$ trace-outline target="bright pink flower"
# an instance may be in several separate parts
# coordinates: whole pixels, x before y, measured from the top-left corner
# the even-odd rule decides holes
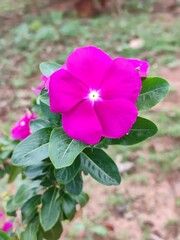
[[[2,231],[6,232],[12,229],[13,225],[12,222],[7,222],[9,221],[5,222],[4,223],[4,224],[2,228]]]
[[[0,213],[0,218],[3,218],[4,216],[4,215],[1,211]]]
[[[40,84],[37,86],[32,88],[33,92],[37,95],[39,95],[44,87],[46,89],[48,90],[49,86],[49,77],[46,76],[42,74],[41,76],[41,80],[42,80]]]
[[[47,91],[49,88],[49,77],[46,76],[42,74],[41,77],[42,81],[44,82],[44,86]]]
[[[24,139],[31,134],[30,125],[30,121],[35,119],[37,118],[36,114],[28,112],[17,122],[16,122],[11,131],[11,137],[16,140],[22,140]]]
[[[104,52],[102,50],[92,46],[80,48],[71,53],[66,62],[66,69],[59,69],[51,75],[49,87],[50,105],[51,110],[56,113],[62,113],[62,122],[64,130],[70,137],[84,142],[88,144],[95,144],[99,142],[102,136],[110,138],[119,138],[127,134],[136,120],[138,112],[135,104],[141,89],[141,80],[137,71],[131,63],[126,59],[121,57],[113,60]]]
[[[147,75],[147,74],[149,67],[149,63],[147,61],[135,59],[128,58],[127,61],[128,59],[129,63],[131,63],[139,73],[140,75],[140,77],[146,77]]]

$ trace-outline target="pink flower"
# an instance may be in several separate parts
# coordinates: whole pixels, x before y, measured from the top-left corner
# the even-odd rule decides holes
[[[43,88],[48,89],[49,87],[49,77],[46,76],[42,74],[41,76],[41,80],[42,80],[40,84],[37,86],[32,88],[33,92],[37,95],[39,95],[41,92]]]
[[[4,216],[4,215],[1,211],[0,213],[0,218],[3,218]]]
[[[34,113],[28,112],[17,122],[16,122],[11,131],[11,137],[16,140],[22,140],[24,139],[31,134],[30,125],[30,121],[36,119],[37,117]]]
[[[9,221],[5,222],[4,223],[4,224],[2,228],[2,231],[6,232],[12,229],[13,225],[12,222],[7,222]]]
[[[128,58],[127,61],[128,59],[129,63],[131,63],[139,73],[140,77],[146,77],[147,75],[147,74],[149,67],[149,63],[147,61],[143,61],[141,60]]]
[[[115,138],[119,138],[127,134],[136,120],[138,113],[137,108],[135,104],[141,89],[141,81],[140,76],[134,66],[127,59],[123,58],[112,59],[104,52],[102,50],[92,46],[77,48],[67,59],[66,64],[66,69],[59,69],[50,76],[49,90],[50,102],[50,107],[53,112],[62,114],[62,123],[64,130],[70,137],[84,142],[88,144],[96,144],[100,141],[101,137]]]

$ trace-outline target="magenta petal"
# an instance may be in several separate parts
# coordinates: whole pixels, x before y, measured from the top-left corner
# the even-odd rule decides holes
[[[49,77],[46,76],[42,74],[41,77],[42,81],[44,82],[44,86],[47,91],[49,88]]]
[[[4,216],[4,215],[1,211],[0,213],[0,218],[3,218]]]
[[[149,63],[148,62],[144,60],[134,59],[129,58],[127,59],[129,62],[129,64],[130,62],[139,73],[140,77],[146,77],[148,72],[149,67]]]
[[[30,125],[30,121],[36,119],[37,117],[37,115],[33,113],[28,113],[30,112],[26,113],[18,122],[17,121],[11,130],[11,137],[16,140],[22,140],[29,136],[31,134]]]
[[[70,111],[62,115],[62,123],[64,130],[70,137],[91,145],[96,144],[100,141],[102,134],[102,129],[98,119],[94,110],[93,106],[90,101],[86,101],[81,102]]]
[[[141,89],[141,80],[139,75],[132,65],[126,59],[122,58],[118,58],[114,60],[113,61],[106,75],[105,75],[101,90],[101,95],[103,99],[117,99],[124,98],[129,100],[135,103],[137,99]]]
[[[76,104],[84,99],[88,94],[88,89],[82,82],[78,80],[70,74],[67,70],[61,69],[59,70],[58,70],[50,76],[49,92],[50,102],[50,107],[53,112],[58,113],[66,112],[72,109]]]
[[[42,82],[37,86],[32,88],[33,92],[37,95],[39,95],[44,87],[45,87],[45,83],[43,82]]]
[[[94,106],[95,106],[95,110],[102,127],[102,134],[104,137],[113,138],[119,138],[123,136],[130,131],[130,130],[132,126],[135,122],[137,117],[138,112],[136,107],[133,103],[128,100],[122,99],[118,100],[111,100],[97,101]]]
[[[11,222],[5,222],[2,228],[3,231],[6,232],[12,229],[13,225]]]
[[[71,73],[74,76],[82,81],[90,88],[98,90],[100,88],[103,78],[103,77],[110,65],[112,61],[112,59],[104,52],[100,49],[92,46],[86,46],[88,47],[78,48],[68,57],[66,64],[67,68]]]

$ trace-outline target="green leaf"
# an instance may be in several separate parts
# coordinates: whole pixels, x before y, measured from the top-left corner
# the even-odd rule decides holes
[[[11,238],[5,233],[0,230],[0,240],[11,240]]]
[[[17,203],[20,207],[28,197],[30,193],[31,189],[27,184],[22,184],[19,188],[15,196],[14,197],[14,202]]]
[[[49,106],[50,106],[49,97],[47,92],[43,93],[42,96],[41,94],[39,98],[40,102],[41,102]]]
[[[12,151],[10,150],[11,151],[6,150],[8,151],[4,150],[6,151],[2,150],[4,151],[0,152],[0,163],[5,160],[9,158],[11,155]]]
[[[55,225],[58,220],[60,213],[60,203],[59,192],[57,188],[51,187],[53,188],[50,188],[43,194],[42,199],[42,207],[40,211],[40,221],[44,231],[48,231],[49,230]]]
[[[73,199],[82,207],[84,207],[87,203],[89,201],[89,197],[87,193],[83,192],[81,194],[77,196],[73,196]]]
[[[39,222],[37,218],[32,222],[33,223],[28,224],[24,232],[21,233],[20,240],[37,240],[37,234],[39,226]]]
[[[142,89],[137,102],[136,104],[139,110],[147,110],[151,108],[161,101],[167,94],[169,90],[170,86],[168,82],[162,78],[158,77],[149,77],[144,79],[142,83]]]
[[[22,173],[23,169],[22,168],[11,165],[10,167],[10,171],[8,181],[8,183],[12,183],[17,177],[19,174],[20,173]]]
[[[62,225],[58,220],[57,223],[52,227],[54,228],[52,228],[48,231],[47,232],[43,232],[43,237],[47,240],[58,240],[60,237],[63,231],[63,229]]]
[[[10,172],[10,170],[11,166],[9,162],[5,162],[4,164],[3,162],[4,169],[7,174],[11,173]]]
[[[120,184],[121,179],[119,173],[118,169],[116,165],[112,159],[103,151],[100,149],[96,149],[86,148],[81,155],[81,158],[82,168],[86,170],[85,171],[89,172],[91,176],[99,182],[106,185],[116,185]]]
[[[72,220],[76,212],[76,203],[74,199],[73,198],[72,199],[70,195],[66,194],[64,194],[62,198],[62,209],[66,218],[70,220]]]
[[[53,73],[60,68],[61,68],[61,65],[54,62],[42,62],[39,67],[42,74],[48,77]]]
[[[27,167],[26,168],[24,172],[24,174],[27,178],[31,179],[38,178],[46,174],[46,170],[50,165],[50,163],[47,163],[43,161],[42,160],[41,164],[31,166]]]
[[[80,171],[72,180],[72,181],[67,184],[66,185],[66,191],[67,191],[72,194],[74,195],[78,195],[82,192],[83,186],[83,182],[82,177]]]
[[[50,106],[45,104],[43,101],[42,103],[40,99],[40,104],[42,112],[45,118],[53,124],[57,126],[59,126],[61,121],[61,116],[60,114],[56,114],[54,113],[50,110]]]
[[[40,118],[39,118],[37,119],[36,119],[30,122],[30,126],[31,130],[33,133],[43,128],[50,127],[51,126],[50,122]]]
[[[156,125],[154,123],[147,119],[140,117],[138,117],[135,123],[129,133],[123,137],[119,139],[112,139],[104,138],[101,143],[97,145],[97,147],[101,147],[101,144],[112,145],[120,144],[121,145],[127,145],[125,146],[136,144],[145,140],[150,137],[151,137],[156,134],[158,130]]]
[[[5,176],[6,172],[4,169],[0,167],[0,179],[1,179]]]
[[[36,185],[35,181],[34,184],[28,185],[30,184],[22,184],[17,191],[14,197],[10,198],[7,203],[6,207],[6,211],[10,213],[14,212],[17,208],[21,208],[25,202],[29,199],[39,191],[41,187]]]
[[[23,219],[23,223],[26,224],[27,224],[32,220],[33,220],[35,216],[37,213],[37,208],[41,201],[41,195],[36,195],[34,196],[27,201],[25,203],[22,207],[21,210],[22,215]]]
[[[54,173],[56,178],[59,183],[66,184],[72,180],[77,174],[80,168],[80,157],[77,157],[73,163],[73,164],[68,167],[59,169],[55,169]]]
[[[16,166],[29,166],[33,165],[38,164],[43,160],[47,158],[48,158],[48,149],[49,139],[51,131],[51,128],[44,128],[42,129],[41,129],[32,134],[24,140],[17,145],[14,151],[12,158],[12,163]]]
[[[50,159],[56,169],[64,168],[69,166],[73,163],[76,158],[83,150],[83,149],[88,146],[83,143],[74,139],[69,138],[64,132],[62,128],[54,128],[52,132],[50,137],[49,148],[49,153]]]

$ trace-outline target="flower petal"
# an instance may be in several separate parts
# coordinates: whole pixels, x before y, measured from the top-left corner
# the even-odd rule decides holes
[[[128,60],[127,58],[128,62],[132,64],[139,73],[140,77],[146,77],[147,75],[148,70],[149,68],[149,64],[148,62],[144,60],[134,59],[128,58]]]
[[[104,99],[117,99],[124,98],[129,100],[135,103],[137,99],[141,89],[141,80],[139,75],[132,65],[124,58],[118,58],[114,60],[113,61],[107,73],[104,78],[104,81],[101,88],[101,97]]]
[[[102,129],[99,121],[94,110],[93,106],[90,101],[85,100],[81,102],[77,105],[70,111],[62,115],[62,123],[64,130],[70,137],[78,140],[83,142],[87,144],[96,144],[100,141],[102,134]]]
[[[102,134],[104,137],[113,138],[119,138],[123,136],[127,133],[128,133],[132,126],[136,120],[138,112],[136,107],[133,103],[128,100],[124,99],[119,99],[121,100],[110,100],[98,101],[94,104],[95,110],[102,127]]]
[[[58,70],[50,76],[49,87],[50,107],[50,108],[53,112],[58,113],[66,112],[73,108],[76,104],[83,100],[88,94],[88,89],[82,82],[78,80],[70,74],[67,70],[61,69],[59,70]]]
[[[49,87],[49,77],[48,77],[43,74],[42,73],[41,78],[42,82],[44,82],[44,86],[46,90],[47,89],[48,91]]]
[[[104,75],[108,69],[112,61],[112,59],[104,52],[100,49],[92,46],[86,46],[88,47],[78,48],[72,53],[69,56],[66,63],[67,68],[71,73],[74,76],[84,82],[87,86],[93,90],[97,90],[100,88],[103,78]]]
[[[4,222],[2,229],[3,232],[6,232],[12,229],[13,225],[12,222],[6,221],[8,222]]]
[[[37,115],[36,114],[27,112],[18,122],[16,122],[11,130],[11,135],[12,139],[18,140],[22,140],[29,136],[31,134],[30,125],[31,120],[33,120],[37,118]]]
[[[37,86],[32,88],[33,92],[37,95],[39,95],[41,92],[45,85],[45,84],[46,83],[42,82]]]
[[[4,215],[1,211],[0,213],[0,218],[3,218],[4,216]]]

